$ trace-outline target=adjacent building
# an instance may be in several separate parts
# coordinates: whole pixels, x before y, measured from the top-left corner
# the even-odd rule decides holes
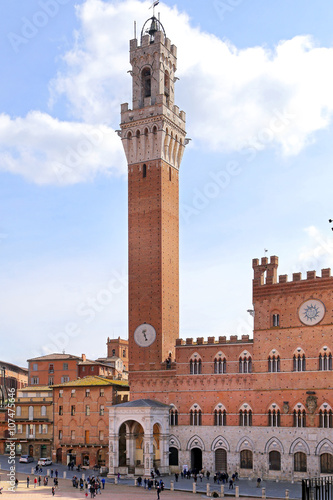
[[[128,401],[129,387],[125,381],[115,380],[93,375],[53,386],[54,432],[54,442],[52,456],[54,462],[66,464],[71,463],[85,467],[102,466],[108,465],[108,406]]]
[[[6,439],[9,437],[8,424],[8,411],[7,407],[8,389],[10,389],[10,395],[17,396],[17,390],[25,387],[28,383],[28,370],[10,363],[2,361],[0,361],[0,454],[9,453],[9,446]]]
[[[53,401],[52,388],[45,386],[30,386],[18,390],[15,412],[16,434],[16,455],[28,455],[36,459],[49,457],[51,456],[53,437]]]

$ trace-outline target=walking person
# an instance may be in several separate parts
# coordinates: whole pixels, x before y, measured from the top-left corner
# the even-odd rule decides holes
[[[157,500],[161,500],[160,499],[161,488],[159,484],[157,487]]]
[[[38,482],[37,477],[35,477],[34,480],[34,488],[38,487],[37,486],[37,480]]]
[[[55,494],[55,488],[53,485],[51,492],[52,490],[52,496],[56,495]]]

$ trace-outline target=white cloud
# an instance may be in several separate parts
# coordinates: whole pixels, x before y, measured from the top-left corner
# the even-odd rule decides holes
[[[51,117],[50,115],[34,111],[29,113],[25,118],[18,118],[12,119],[6,114],[0,115],[0,170],[22,175],[28,180],[40,184],[70,184],[89,180],[99,173],[120,175],[125,172],[125,162],[122,151],[121,141],[110,127],[103,125],[90,125],[82,123],[64,122]]]
[[[300,36],[280,42],[272,51],[265,47],[256,47],[239,50],[231,44],[192,26],[188,15],[160,3],[161,17],[169,37],[178,47],[178,74],[181,78],[176,87],[176,101],[188,114],[188,132],[193,141],[194,147],[220,151],[263,150],[268,147],[275,147],[285,155],[297,154],[315,139],[315,133],[330,126],[333,112],[333,71],[333,48],[318,47],[310,36]],[[34,110],[25,117],[13,119],[6,115],[0,116],[0,149],[1,169],[22,175],[27,179],[40,184],[51,183],[68,184],[90,180],[98,173],[117,175],[125,170],[125,161],[120,141],[112,129],[118,128],[121,102],[131,101],[131,79],[127,72],[130,68],[128,57],[129,39],[133,37],[132,20],[137,19],[138,35],[149,12],[150,1],[129,0],[117,1],[88,0],[76,7],[80,25],[73,48],[63,56],[64,67],[50,83],[50,109],[57,100],[64,99],[71,121],[62,121]]]
[[[300,252],[297,265],[296,266],[297,272],[304,272],[305,274],[309,270],[315,270],[319,273],[321,269],[330,267],[333,256],[333,241],[331,237],[330,238],[324,235],[319,229],[314,226],[310,226],[304,229],[309,238],[306,246],[304,246]]]
[[[333,61],[333,48],[318,48],[310,36],[300,36],[281,42],[272,51],[262,46],[239,50],[230,43],[192,27],[188,16],[160,3],[162,21],[170,38],[178,47],[178,65],[181,82],[177,84],[177,100],[188,113],[190,121],[188,127],[190,135],[198,146],[203,145],[206,149],[236,151],[250,144],[259,150],[271,145],[277,146],[287,155],[299,153],[305,146],[313,141],[315,132],[327,127],[331,122],[333,111],[333,73],[331,69]],[[132,20],[136,19],[140,28],[147,17],[149,3],[134,0],[112,3],[99,0],[88,0],[76,10],[82,25],[75,47],[63,57],[67,65],[67,70],[59,74],[51,85],[53,100],[60,94],[65,95],[70,104],[70,108],[76,117],[90,122],[101,121],[116,123],[119,119],[119,103],[131,99],[128,55],[128,41],[132,36]]]

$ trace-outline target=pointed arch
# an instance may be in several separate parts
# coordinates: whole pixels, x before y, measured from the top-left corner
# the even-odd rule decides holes
[[[305,440],[302,439],[302,438],[298,438],[292,442],[290,448],[289,453],[293,455],[295,453],[299,452],[303,452],[307,454],[308,455],[310,455],[310,450],[308,445]]]
[[[225,449],[229,452],[230,451],[230,447],[228,442],[224,437],[220,435],[221,436],[216,437],[212,443],[211,446],[211,451],[215,451],[217,449]]]
[[[265,453],[269,453],[271,451],[278,451],[283,454],[284,454],[284,448],[282,443],[278,438],[274,437],[272,437],[266,442],[265,449]]]
[[[315,451],[315,455],[319,456],[320,455],[324,453],[328,453],[333,454],[333,443],[329,439],[325,438],[318,443],[316,448]]]
[[[181,445],[180,441],[176,435],[171,434],[169,438],[169,445],[170,447],[174,447],[178,449],[179,450],[181,449]]]
[[[244,449],[248,449],[252,451],[254,450],[254,446],[253,442],[249,437],[245,436],[246,437],[243,437],[239,440],[237,445],[236,447],[236,451],[239,452]]]
[[[203,440],[198,435],[194,435],[188,442],[186,448],[187,450],[191,450],[193,448],[199,448],[203,451],[205,451],[205,448]]]

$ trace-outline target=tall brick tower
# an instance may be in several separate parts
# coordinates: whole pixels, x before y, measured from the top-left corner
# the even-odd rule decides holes
[[[174,350],[175,342],[179,335],[179,169],[185,146],[185,113],[174,104],[174,87],[177,64],[177,51],[165,34],[164,27],[154,15],[143,26],[140,43],[136,38],[130,41],[130,62],[132,66],[133,98],[132,110],[127,103],[121,106],[121,136],[128,163],[128,220],[129,242],[129,366],[130,374],[145,369],[154,362],[156,369]]]

